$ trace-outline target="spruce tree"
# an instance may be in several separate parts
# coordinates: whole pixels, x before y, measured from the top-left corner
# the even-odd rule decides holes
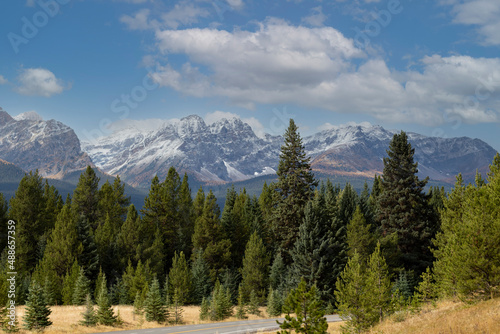
[[[277,183],[273,186],[277,193],[272,222],[274,237],[282,254],[285,264],[289,265],[292,261],[290,253],[297,238],[299,227],[302,222],[304,215],[304,208],[307,202],[313,197],[314,189],[318,184],[313,175],[310,164],[310,158],[306,156],[305,150],[296,125],[293,119],[290,119],[289,126],[284,135],[284,143],[281,149],[280,158],[277,171],[278,179]]]
[[[323,301],[328,302],[333,298],[333,294],[332,287],[334,283],[331,273],[331,269],[334,259],[334,255],[331,250],[332,241],[328,218],[325,208],[324,196],[321,192],[317,192],[314,200],[307,203],[305,210],[305,215],[304,220],[299,229],[299,235],[291,254],[293,262],[290,268],[291,272],[291,279],[294,286],[298,285],[301,279],[304,278],[308,288],[315,285]]]
[[[72,207],[74,214],[77,219],[81,217],[87,221],[93,229],[97,228],[99,213],[99,191],[98,187],[99,183],[99,178],[91,167],[87,166],[86,170],[80,175],[79,180],[73,194],[72,203]]]
[[[168,277],[168,282],[170,291],[177,291],[177,303],[183,305],[188,302],[190,297],[192,288],[191,283],[191,273],[186,260],[183,252],[181,250],[180,254],[175,253],[172,263],[172,266],[169,272]]]
[[[362,262],[366,262],[373,250],[374,246],[374,238],[371,232],[371,226],[367,223],[365,218],[359,206],[358,206],[352,218],[347,227],[347,236],[348,252],[348,256],[352,257],[356,251],[360,257]]]
[[[281,329],[280,334],[289,334],[293,331],[296,333],[302,333],[307,334],[312,333],[323,334],[327,333],[328,324],[324,315],[323,307],[318,295],[316,287],[313,285],[309,290],[305,281],[302,279],[296,289],[293,289],[287,297],[284,304],[284,309],[287,314],[283,323],[278,322]]]
[[[250,294],[248,308],[248,312],[251,314],[259,316],[261,315],[261,312],[259,308],[260,304],[261,297],[260,299],[255,291],[256,290],[252,290]]]
[[[391,297],[391,284],[389,270],[384,258],[381,254],[380,247],[380,243],[378,243],[374,251],[371,255],[368,260],[366,274],[366,288],[364,296],[365,300],[369,305],[368,310],[368,315],[372,323],[376,323],[382,320],[384,316],[388,311],[390,307]]]
[[[96,316],[99,324],[107,326],[114,326],[117,322],[117,317],[114,313],[109,297],[108,292],[106,279],[105,274],[100,285],[98,297],[97,302],[98,308]]]
[[[168,316],[166,307],[161,295],[158,279],[154,278],[150,286],[144,302],[144,310],[145,316],[147,321],[155,321],[159,323],[162,323],[168,320]]]
[[[268,270],[270,259],[262,240],[258,236],[256,232],[254,232],[247,243],[246,248],[245,255],[243,259],[243,266],[241,270],[242,278],[241,287],[243,295],[246,301],[250,296],[252,291],[255,293],[258,299],[264,299],[266,296],[266,289],[268,285],[267,281],[268,275]]]
[[[7,232],[8,234],[8,204],[3,193],[0,193],[0,254],[2,253],[4,249],[7,245],[8,239]]]
[[[89,222],[84,215],[80,215],[77,219],[77,232],[78,240],[81,244],[79,253],[77,257],[78,262],[84,269],[88,277],[92,280],[96,279],[99,269],[99,256],[93,232]]]
[[[83,269],[84,268],[80,268],[79,276],[78,277],[75,283],[74,290],[73,289],[72,304],[75,305],[83,305],[86,301],[87,295],[91,294],[90,293],[90,282],[88,278],[87,278]]]
[[[233,312],[233,306],[231,301],[231,297],[229,289],[222,286],[217,279],[210,300],[210,305],[209,316],[210,320],[215,321],[220,321],[232,316]]]
[[[197,304],[201,303],[203,299],[209,297],[210,293],[212,289],[212,284],[210,278],[210,273],[209,268],[203,256],[203,251],[201,248],[195,255],[194,253],[195,258],[192,263],[191,270],[192,283],[193,291],[193,302]]]
[[[28,298],[26,304],[25,314],[23,318],[24,328],[28,330],[43,331],[47,327],[53,325],[49,318],[51,311],[47,305],[44,296],[43,291],[40,285],[35,281],[30,286]]]
[[[18,276],[27,277],[36,266],[42,255],[40,251],[40,246],[45,242],[41,237],[45,235],[51,223],[47,221],[46,208],[42,178],[37,171],[25,175],[20,182],[18,187],[10,201],[9,217],[16,222],[16,265]]]
[[[97,325],[97,319],[96,315],[90,294],[87,294],[86,297],[85,302],[85,306],[86,306],[85,310],[81,315],[83,316],[83,320],[80,321],[79,324],[87,327],[91,327]]]
[[[280,316],[282,313],[283,299],[282,295],[278,290],[274,290],[270,287],[267,302],[267,314],[271,317]]]
[[[247,319],[248,317],[246,314],[246,303],[245,303],[242,289],[241,284],[238,289],[238,296],[236,312],[236,317],[239,319]]]
[[[174,291],[169,313],[171,315],[171,319],[170,322],[174,324],[179,324],[183,323],[183,316],[182,314],[184,311],[182,307],[183,303],[181,302],[180,297],[179,289],[174,289]]]
[[[438,229],[438,222],[433,220],[432,209],[429,205],[427,195],[422,191],[429,178],[418,180],[418,163],[414,161],[414,151],[405,132],[394,135],[387,151],[388,157],[384,159],[384,169],[381,182],[382,191],[378,198],[377,217],[381,224],[383,235],[389,235],[395,232],[397,234],[398,246],[401,255],[399,263],[407,270],[413,270],[415,274],[419,274],[431,265],[433,258],[430,251],[431,241]]]
[[[62,295],[62,300],[64,305],[71,305],[72,303],[73,294],[76,282],[78,278],[80,271],[80,267],[77,261],[75,260],[72,266],[68,271],[65,276],[63,280]]]
[[[141,254],[138,253],[138,248],[141,249],[144,239],[145,228],[142,223],[135,206],[132,203],[127,210],[126,220],[121,227],[117,237],[117,251],[119,255],[119,266],[122,272],[127,267],[128,261],[132,261],[132,265],[136,266]]]
[[[191,196],[191,190],[189,186],[187,173],[185,173],[183,177],[182,182],[179,189],[179,202],[178,206],[180,222],[179,223],[179,250],[183,251],[187,258],[191,258],[192,246],[192,236],[194,232],[195,215],[193,205],[193,200]]]

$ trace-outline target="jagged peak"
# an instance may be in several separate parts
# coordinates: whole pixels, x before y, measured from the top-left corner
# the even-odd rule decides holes
[[[17,115],[13,118],[17,121],[25,120],[34,121],[43,121],[43,117],[34,111],[29,111]]]
[[[9,122],[14,120],[6,111],[1,108],[0,109],[0,126],[2,126],[8,123]]]

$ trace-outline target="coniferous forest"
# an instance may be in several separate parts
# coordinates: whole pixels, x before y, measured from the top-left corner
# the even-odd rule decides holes
[[[8,220],[16,223],[15,267],[16,271],[16,304],[75,305],[91,305],[83,321],[90,323],[112,324],[119,320],[110,307],[117,304],[129,304],[145,312],[147,319],[162,322],[179,317],[181,305],[201,305],[200,318],[222,319],[234,313],[244,318],[246,311],[259,312],[258,306],[266,306],[270,315],[295,312],[294,301],[305,297],[321,314],[337,312],[348,320],[346,330],[361,331],[400,309],[443,297],[452,297],[470,301],[499,297],[500,290],[500,155],[496,156],[487,175],[477,175],[475,184],[465,184],[459,174],[454,189],[449,193],[434,187],[426,190],[427,179],[418,179],[418,162],[414,160],[414,151],[405,132],[395,134],[387,150],[383,174],[375,177],[372,188],[366,185],[359,195],[350,184],[317,183],[296,125],[291,119],[281,151],[276,183],[265,184],[259,197],[248,195],[244,189],[229,188],[223,210],[218,206],[215,195],[200,188],[193,197],[187,174],[181,176],[172,166],[164,180],[154,177],[142,209],[131,205],[119,177],[100,186],[93,169],[89,167],[82,173],[73,195],[63,199],[36,171],[26,174],[9,203],[0,193],[0,305],[6,305],[9,267]],[[98,304],[97,314],[93,313],[92,304]]]

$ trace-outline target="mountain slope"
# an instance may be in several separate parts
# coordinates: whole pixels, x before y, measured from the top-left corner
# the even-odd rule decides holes
[[[38,169],[40,174],[45,177],[56,178],[62,178],[66,173],[83,169],[88,165],[94,166],[89,156],[81,150],[79,139],[71,128],[55,120],[44,121],[40,116],[33,112],[18,115],[14,118],[0,108],[0,158],[14,164],[24,170],[33,170]]]
[[[108,173],[121,176],[123,180],[134,186],[147,188],[154,174],[164,179],[170,166],[174,166],[181,173],[186,172],[201,182],[212,183],[236,182],[250,179],[258,176],[274,174],[277,169],[283,137],[267,135],[263,138],[257,137],[249,125],[237,118],[220,120],[208,126],[199,116],[192,115],[176,121],[166,122],[158,126],[157,130],[142,130],[134,126],[116,131],[110,136],[99,139],[97,143],[82,143],[82,147],[92,158],[96,165]],[[380,126],[364,125],[335,127],[304,138],[304,144],[308,155],[312,158],[311,162],[313,170],[324,175],[369,178],[382,173],[383,162],[389,143],[395,133]],[[429,176],[432,180],[453,183],[456,174],[462,172],[466,180],[473,180],[476,170],[485,172],[497,152],[482,140],[466,138],[442,138],[428,137],[409,132],[409,138],[415,150],[415,158],[419,163],[420,177]]]

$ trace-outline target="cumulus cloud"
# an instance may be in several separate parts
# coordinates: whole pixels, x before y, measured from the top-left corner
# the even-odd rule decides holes
[[[19,94],[31,96],[39,96],[50,97],[54,95],[62,93],[66,89],[71,88],[61,80],[55,77],[55,75],[49,70],[41,68],[29,68],[27,69],[23,69],[17,79],[19,84],[15,89]]]
[[[189,96],[202,97],[225,97],[236,105],[252,109],[257,104],[296,104],[305,107],[326,109],[335,112],[369,114],[383,121],[404,122],[414,122],[427,125],[439,125],[451,114],[460,116],[464,122],[496,122],[500,120],[497,112],[500,108],[500,58],[474,58],[466,56],[445,57],[434,55],[420,59],[420,71],[398,71],[389,68],[384,60],[375,58],[366,60],[363,52],[355,47],[352,40],[346,38],[338,31],[330,27],[317,28],[297,27],[276,19],[271,19],[259,24],[257,31],[202,29],[166,30],[156,32],[159,50],[164,54],[184,54],[190,60],[179,67],[168,64],[159,65],[151,77],[158,83]]]
[[[477,32],[481,38],[481,43],[488,45],[500,45],[500,2],[497,0],[441,0],[440,3],[446,5],[452,5],[452,13],[454,17],[453,22],[458,24],[469,25],[477,27]]]
[[[1,75],[0,76],[0,85],[3,85],[8,83],[8,80]]]
[[[123,15],[120,19],[121,22],[127,25],[130,30],[143,30],[152,29],[156,28],[160,26],[159,22],[155,20],[149,20],[150,10],[148,9],[142,9],[136,12],[134,16]]]

